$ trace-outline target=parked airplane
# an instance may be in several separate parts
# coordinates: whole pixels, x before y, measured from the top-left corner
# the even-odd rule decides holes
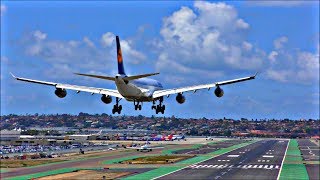
[[[135,110],[142,110],[142,102],[153,102],[152,108],[158,114],[160,111],[163,115],[165,111],[165,105],[163,105],[164,97],[168,97],[173,94],[176,94],[176,100],[179,104],[183,104],[186,99],[183,93],[190,91],[196,92],[197,90],[206,89],[210,90],[211,88],[215,87],[214,94],[218,97],[223,97],[224,92],[221,86],[240,82],[255,79],[256,75],[237,79],[206,84],[169,89],[164,89],[161,83],[156,80],[147,78],[146,77],[157,75],[158,73],[143,74],[130,76],[126,75],[124,67],[119,37],[116,35],[117,54],[118,70],[118,74],[114,76],[106,76],[89,74],[75,73],[77,75],[85,76],[94,78],[98,78],[115,82],[117,89],[108,89],[92,87],[74,85],[43,81],[17,77],[10,73],[17,80],[46,85],[53,86],[56,88],[55,93],[59,98],[64,98],[67,94],[67,89],[74,90],[78,93],[82,91],[91,93],[92,94],[102,94],[101,100],[105,103],[108,104],[112,102],[112,97],[116,97],[116,104],[113,106],[112,113],[116,113],[120,114],[122,109],[122,105],[118,105],[121,99],[125,99],[134,103]],[[158,100],[159,104],[155,105]]]
[[[144,152],[144,151],[148,152],[154,150],[152,149],[156,149],[165,148],[163,147],[152,147],[148,145],[151,144],[147,141],[145,144],[139,147],[126,147],[129,149],[136,149],[137,151]]]
[[[173,135],[172,139],[175,140],[179,140],[177,141],[183,140],[187,141],[186,140],[184,135]]]

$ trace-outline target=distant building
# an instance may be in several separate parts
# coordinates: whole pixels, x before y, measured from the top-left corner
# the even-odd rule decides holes
[[[19,139],[21,133],[20,131],[12,130],[1,130],[0,133],[0,141],[9,141]]]

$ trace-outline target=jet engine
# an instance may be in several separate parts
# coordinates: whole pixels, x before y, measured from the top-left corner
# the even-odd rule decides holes
[[[176,95],[176,100],[179,104],[183,104],[185,101],[185,97],[180,93],[178,93],[177,97]]]
[[[222,89],[218,86],[215,90],[214,92],[216,96],[220,98],[221,97],[225,94],[224,93],[223,89]]]
[[[112,97],[110,96],[102,95],[101,100],[103,102],[106,104],[108,104],[112,102]]]
[[[56,96],[60,97],[58,98],[62,98],[66,97],[67,93],[68,92],[64,89],[58,88],[56,88],[55,92]]]

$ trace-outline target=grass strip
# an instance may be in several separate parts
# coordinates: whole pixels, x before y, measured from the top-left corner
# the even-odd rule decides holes
[[[303,161],[300,150],[299,149],[297,140],[290,139],[287,151],[284,161],[283,165],[279,179],[281,180],[290,179],[309,179],[309,177],[305,166],[303,163]]]

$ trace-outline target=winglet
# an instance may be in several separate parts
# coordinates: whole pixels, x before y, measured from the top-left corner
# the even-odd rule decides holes
[[[11,76],[16,79],[18,78],[14,75],[14,74],[10,72]]]
[[[259,72],[257,71],[253,77],[256,77],[257,76]]]

